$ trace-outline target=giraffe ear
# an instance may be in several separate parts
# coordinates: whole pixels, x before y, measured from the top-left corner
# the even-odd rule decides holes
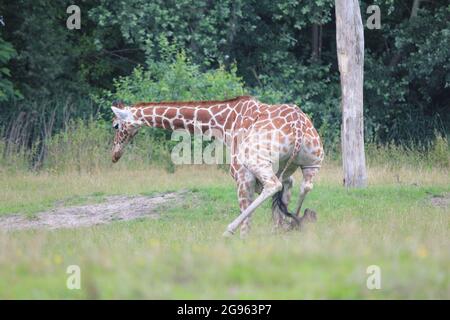
[[[129,120],[133,120],[133,116],[131,112],[128,110],[124,109],[120,109],[116,107],[112,106],[111,108],[114,113],[119,120],[125,120],[123,121]]]
[[[112,102],[112,106],[116,107],[120,109],[124,109],[125,107],[125,103],[121,100],[115,100]]]

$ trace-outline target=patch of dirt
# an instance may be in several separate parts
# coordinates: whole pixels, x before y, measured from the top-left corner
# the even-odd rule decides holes
[[[60,203],[53,210],[38,213],[30,217],[21,214],[9,215],[0,217],[0,229],[8,230],[29,229],[43,229],[74,228],[109,223],[115,221],[125,221],[140,218],[152,218],[154,219],[159,217],[158,209],[166,205],[172,206],[185,198],[187,191],[181,191],[149,196],[113,196],[105,197],[105,201],[100,203],[66,207],[62,207]]]
[[[430,199],[431,204],[438,207],[444,208],[444,209],[449,207],[450,205],[450,193],[446,193],[442,195],[433,195]]]

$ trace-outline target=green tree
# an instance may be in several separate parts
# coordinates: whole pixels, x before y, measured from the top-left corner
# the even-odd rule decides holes
[[[0,38],[0,102],[5,101],[11,98],[19,96],[19,92],[14,89],[14,86],[10,78],[11,74],[10,68],[8,67],[8,63],[16,54],[16,52],[11,44],[7,42]]]

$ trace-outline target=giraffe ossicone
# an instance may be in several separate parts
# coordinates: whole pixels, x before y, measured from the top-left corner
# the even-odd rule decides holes
[[[224,235],[232,235],[240,225],[242,236],[249,232],[251,216],[255,209],[271,196],[274,200],[273,213],[276,223],[280,223],[282,216],[296,221],[307,193],[312,189],[312,182],[320,167],[324,156],[322,144],[319,136],[308,116],[297,106],[289,104],[271,105],[263,103],[250,96],[241,96],[233,99],[217,101],[163,102],[137,103],[128,107],[123,105],[111,107],[115,115],[113,126],[116,130],[112,154],[112,161],[117,162],[123,154],[124,147],[136,134],[142,126],[156,127],[173,131],[182,129],[191,133],[195,132],[214,136],[225,144],[230,150],[230,173],[236,182],[241,213],[228,227]],[[303,177],[297,207],[292,215],[288,210],[290,191],[292,185],[291,176],[299,167],[302,171]]]
[[[111,108],[117,118],[123,121],[130,121],[134,120],[133,113],[128,109],[121,109],[114,106],[111,107]]]

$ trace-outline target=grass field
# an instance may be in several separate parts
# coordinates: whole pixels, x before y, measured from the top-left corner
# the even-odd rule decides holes
[[[450,194],[449,170],[404,168],[397,169],[369,168],[369,187],[361,190],[347,190],[342,187],[340,168],[333,166],[323,168],[305,205],[318,211],[318,222],[302,232],[276,233],[271,232],[270,203],[266,204],[256,212],[250,236],[245,241],[238,238],[223,239],[221,235],[227,224],[239,214],[233,181],[226,172],[211,167],[195,166],[180,168],[173,174],[154,168],[137,171],[128,170],[122,165],[108,170],[91,173],[16,173],[0,172],[0,216],[12,213],[27,214],[32,220],[34,212],[51,209],[57,201],[73,204],[102,200],[105,195],[126,194],[133,195],[187,189],[191,191],[187,199],[161,211],[160,219],[144,219],[76,229],[0,232],[0,298],[69,298],[254,298],[263,299],[356,298],[360,299],[439,298],[450,299],[450,207],[432,205],[430,197]],[[69,290],[66,286],[66,267],[75,264],[81,267],[82,286],[80,290]],[[366,268],[375,264],[381,268],[381,290],[369,290],[366,286]],[[297,195],[300,176],[296,175],[293,200]]]

